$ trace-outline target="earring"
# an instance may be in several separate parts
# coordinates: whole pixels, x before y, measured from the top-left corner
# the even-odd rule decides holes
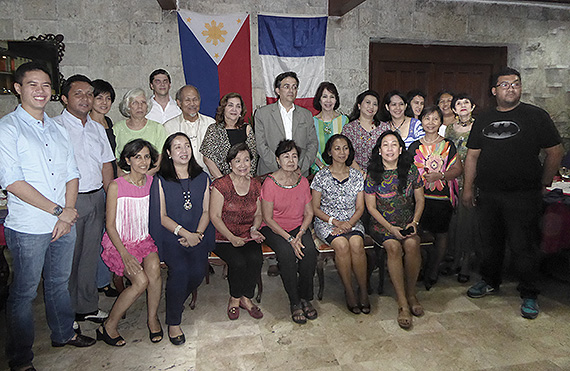
[[[172,159],[171,155],[170,157],[169,155],[168,159]]]

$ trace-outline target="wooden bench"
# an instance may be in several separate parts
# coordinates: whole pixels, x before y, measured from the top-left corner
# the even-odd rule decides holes
[[[369,295],[373,292],[371,281],[371,277],[374,270],[378,267],[379,271],[377,294],[381,295],[384,291],[384,285],[386,270],[386,250],[376,243],[370,236],[366,235],[364,242],[367,258],[367,266],[368,276],[367,283]],[[325,286],[324,273],[324,267],[329,259],[334,259],[334,250],[328,245],[313,235],[315,245],[319,251],[317,258],[316,272],[319,286],[317,292],[317,296],[318,300],[322,300]],[[223,266],[222,278],[227,278],[227,266],[224,261],[212,252],[209,258],[209,264]],[[260,304],[263,291],[263,285],[262,274],[258,276],[256,301]],[[264,259],[271,256],[275,256],[275,252],[266,244],[262,242],[262,252]],[[427,248],[433,245],[433,240],[428,236],[422,236],[421,247]],[[197,293],[196,289],[192,294],[190,305],[191,310],[195,308]],[[208,266],[208,272],[206,276],[206,284],[209,284],[209,279],[210,269]]]

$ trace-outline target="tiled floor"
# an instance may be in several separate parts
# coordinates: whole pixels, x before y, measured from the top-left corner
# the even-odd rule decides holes
[[[333,265],[329,262],[325,269],[327,285],[323,301],[314,300],[320,318],[301,326],[291,322],[285,293],[279,277],[269,277],[264,273],[264,294],[260,305],[266,317],[255,321],[243,309],[237,322],[228,320],[225,313],[228,296],[227,282],[221,278],[221,268],[217,267],[209,285],[200,286],[197,308],[193,311],[188,308],[183,315],[183,328],[188,342],[176,348],[166,339],[158,344],[150,344],[146,327],[145,298],[141,297],[127,313],[127,318],[121,322],[120,331],[128,343],[124,348],[113,348],[101,342],[87,349],[51,348],[40,294],[36,306],[35,367],[42,370],[317,370],[570,370],[570,331],[569,284],[547,279],[542,283],[544,295],[540,297],[541,314],[535,321],[524,320],[519,314],[519,301],[514,283],[505,282],[499,295],[475,300],[465,297],[466,284],[461,286],[453,277],[445,277],[429,292],[419,285],[419,298],[426,310],[426,315],[414,321],[414,329],[407,331],[400,329],[395,321],[397,310],[390,282],[386,282],[386,292],[383,296],[371,295],[372,311],[370,315],[352,315],[345,307],[341,285]],[[94,335],[95,324],[86,323],[81,326],[85,334]],[[4,347],[5,325],[3,317],[0,321],[0,346]],[[106,310],[113,304],[111,299],[101,296],[100,307]],[[160,308],[161,320],[164,316],[164,300]],[[4,359],[0,364],[1,369],[8,367]]]

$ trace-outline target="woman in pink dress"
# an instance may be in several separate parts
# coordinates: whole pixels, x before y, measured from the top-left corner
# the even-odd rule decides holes
[[[157,248],[149,232],[149,197],[152,178],[146,173],[158,160],[158,153],[149,142],[141,139],[135,139],[124,146],[117,165],[128,173],[114,180],[109,186],[107,197],[106,224],[106,232],[103,237],[102,243],[104,250],[101,256],[112,272],[120,276],[124,275],[133,283],[121,293],[115,302],[107,320],[96,330],[97,338],[112,346],[124,346],[126,342],[117,330],[118,323],[126,311],[143,292],[147,290],[147,323],[151,343],[162,341],[163,333],[157,314],[161,291],[160,261],[157,252]]]

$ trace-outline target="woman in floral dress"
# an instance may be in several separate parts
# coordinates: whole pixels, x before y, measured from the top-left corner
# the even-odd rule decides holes
[[[427,291],[437,282],[439,266],[445,255],[448,244],[448,231],[453,209],[457,203],[458,190],[457,177],[461,175],[463,168],[457,156],[456,148],[453,142],[439,135],[438,131],[443,121],[443,113],[436,105],[425,109],[420,116],[425,133],[423,138],[412,143],[409,148],[409,152],[413,157],[415,165],[424,181],[424,191],[426,200],[424,213],[420,222],[422,229],[431,232],[435,237],[435,256],[431,257],[427,263],[424,276],[424,283]]]
[[[369,169],[365,183],[365,200],[366,206],[372,217],[370,228],[370,234],[377,243],[382,245],[387,253],[389,274],[395,290],[398,307],[398,314],[397,321],[400,327],[407,329],[412,325],[412,315],[419,316],[423,315],[424,311],[416,296],[416,283],[421,264],[420,239],[417,233],[417,227],[423,211],[424,205],[423,183],[418,171],[405,147],[405,143],[397,132],[387,131],[381,135],[372,151]]]

